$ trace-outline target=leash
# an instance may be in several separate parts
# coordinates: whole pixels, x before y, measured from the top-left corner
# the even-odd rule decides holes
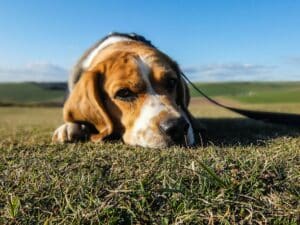
[[[182,71],[181,73],[182,77],[200,94],[210,102],[220,107],[224,108],[228,110],[244,116],[252,119],[261,121],[269,123],[279,124],[296,127],[300,128],[300,115],[296,114],[288,113],[281,113],[273,112],[259,111],[242,109],[229,106],[220,103],[216,101],[208,96],[195,85]]]

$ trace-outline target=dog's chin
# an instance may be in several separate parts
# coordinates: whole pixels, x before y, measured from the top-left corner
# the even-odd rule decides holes
[[[138,146],[143,147],[157,149],[162,149],[172,147],[190,147],[190,145],[187,145],[187,144],[183,142],[177,143],[171,140],[167,140],[169,141],[164,141],[153,143],[154,142],[148,143],[144,143],[146,142],[141,143],[137,143],[133,146]]]
[[[123,142],[128,145],[134,146],[138,146],[148,148],[165,148],[170,146],[171,144],[169,140],[165,137],[161,135],[158,135],[148,130],[148,132],[136,132],[138,133],[125,132],[122,136]]]
[[[152,137],[148,137],[147,139],[139,137],[134,139],[125,139],[123,136],[123,139],[124,143],[133,146],[138,146],[148,148],[152,148],[157,149],[166,148],[174,146],[185,147],[189,147],[189,144],[186,143],[185,139],[183,139],[178,142],[174,142],[171,138],[167,137],[164,135],[159,136],[157,135],[153,135]]]
[[[162,142],[158,143],[143,143],[139,145],[138,143],[138,146],[147,148],[158,149],[162,149],[167,148],[171,146],[172,145],[166,142]]]
[[[148,148],[166,148],[171,146],[172,144],[168,141],[163,140],[155,141],[156,137],[155,139],[154,137],[152,141],[140,140],[128,140],[130,141],[123,140],[125,144],[133,146],[136,146]]]

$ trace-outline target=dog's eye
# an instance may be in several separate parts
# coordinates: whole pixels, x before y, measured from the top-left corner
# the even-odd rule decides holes
[[[173,78],[170,78],[166,80],[166,89],[170,92],[174,90],[174,89],[177,85],[177,79]]]
[[[129,89],[128,88],[125,88],[118,90],[115,95],[115,99],[116,98],[123,101],[132,101],[136,99],[137,97],[137,95]]]

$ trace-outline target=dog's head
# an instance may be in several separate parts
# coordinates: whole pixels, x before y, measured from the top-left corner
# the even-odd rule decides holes
[[[112,135],[120,135],[126,144],[148,147],[165,147],[174,144],[185,144],[190,145],[194,144],[194,135],[190,115],[187,109],[189,101],[189,96],[187,87],[180,75],[180,70],[177,64],[166,55],[158,50],[141,42],[123,39],[103,45],[88,52],[82,59],[77,70],[80,77],[72,89],[69,97],[64,107],[64,117],[66,121],[73,122],[86,122],[92,124],[99,133],[91,136],[92,141],[98,141],[103,139]]]

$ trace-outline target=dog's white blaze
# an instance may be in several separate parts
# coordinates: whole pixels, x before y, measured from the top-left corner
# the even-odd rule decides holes
[[[151,126],[151,120],[157,116],[163,111],[170,110],[166,105],[161,102],[160,97],[155,91],[152,87],[150,82],[149,77],[150,70],[147,64],[143,58],[138,58],[137,61],[138,65],[147,88],[147,92],[149,96],[142,106],[139,116],[135,122],[133,128],[132,135],[133,133],[134,144],[143,146],[144,147],[161,147],[154,143],[153,142],[155,138],[156,134],[152,131]],[[143,135],[139,135],[139,132],[143,132]]]
[[[190,122],[186,114],[182,110],[180,113],[172,107],[163,103],[161,100],[162,96],[156,93],[151,84],[149,77],[150,70],[145,58],[141,58],[136,60],[139,66],[142,76],[142,77],[146,84],[148,94],[148,98],[144,103],[141,109],[139,116],[135,122],[133,127],[132,134],[132,142],[131,144],[135,145],[139,145],[145,147],[166,147],[166,143],[163,141],[161,136],[154,131],[151,122],[151,120],[157,116],[162,112],[165,111],[172,114],[176,117],[178,117],[181,115],[186,119],[190,126],[188,130],[187,139],[188,144],[190,145],[194,143],[194,136],[192,127]]]
[[[158,102],[156,98],[154,97],[150,97],[145,103],[142,108],[139,116],[135,122],[133,130],[134,139],[135,143],[144,147],[159,147],[157,143],[153,143],[157,137],[156,138],[157,134],[153,132],[151,125],[151,120],[161,112],[165,110],[166,110],[165,106]],[[142,134],[138,133],[140,132],[144,132]],[[152,146],[151,142],[154,145]]]
[[[130,39],[125,37],[117,36],[111,36],[97,46],[86,58],[83,62],[82,64],[82,68],[86,69],[89,68],[93,61],[93,60],[98,54],[101,50],[110,45],[119,42],[126,41],[128,42],[133,40]]]

